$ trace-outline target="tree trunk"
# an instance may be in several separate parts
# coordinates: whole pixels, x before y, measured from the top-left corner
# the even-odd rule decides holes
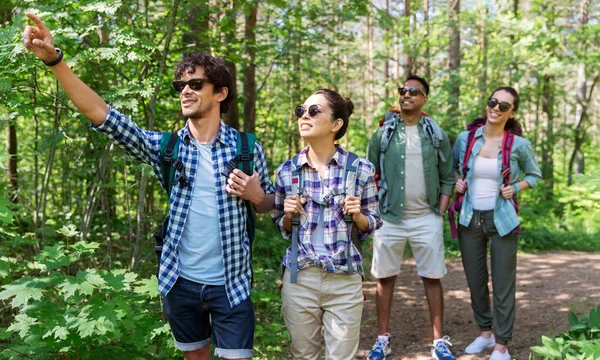
[[[584,161],[580,159],[584,156],[579,152],[584,141],[585,133],[585,120],[587,117],[587,109],[589,103],[587,97],[587,84],[585,63],[579,63],[577,85],[577,95],[576,116],[577,122],[574,133],[574,148],[569,162],[568,173],[568,185],[572,184],[572,179],[575,161],[579,158],[580,163]],[[583,32],[582,28],[586,26],[589,20],[588,13],[589,0],[582,0],[580,7],[580,24],[579,33]],[[593,85],[589,95],[591,97],[593,90]],[[596,77],[594,84],[597,79]]]
[[[18,202],[18,192],[19,184],[18,180],[17,163],[17,149],[18,147],[16,126],[15,122],[11,120],[8,125],[7,129],[6,150],[8,155],[11,155],[7,160],[7,176],[9,180],[10,191],[6,194],[11,202],[16,203]]]
[[[405,19],[405,25],[404,37],[405,39],[403,51],[404,53],[404,64],[403,68],[404,72],[404,80],[408,77],[413,74],[414,68],[414,58],[412,55],[412,49],[410,44],[411,30],[411,18],[410,0],[404,0],[404,11],[403,15]]]
[[[543,110],[546,114],[545,140],[542,143],[542,163],[541,165],[542,177],[547,185],[546,200],[553,200],[553,175],[554,165],[553,161],[554,137],[554,81],[553,77],[545,75],[543,81],[543,95],[542,104]]]
[[[448,102],[450,107],[449,110],[449,114],[455,123],[458,123],[460,112],[459,106],[460,102],[460,76],[459,71],[461,59],[460,50],[460,29],[459,25],[460,5],[460,0],[450,0],[449,5],[449,23],[450,45],[449,51],[450,95]]]
[[[185,32],[182,36],[183,45],[193,49],[210,52],[209,24],[210,10],[206,0],[202,1],[192,1],[187,4],[189,7],[185,13],[184,18],[185,23],[189,26],[189,32]]]
[[[389,40],[391,35],[390,32],[393,32],[393,26],[392,29],[388,31],[385,31],[385,39],[386,39],[385,43],[386,49],[384,50],[385,54],[384,71],[384,89],[385,87],[384,97],[386,104],[387,104],[390,93],[389,80],[390,76],[390,70],[389,63],[391,55],[390,52],[393,47]],[[391,18],[390,11],[390,0],[386,0],[386,15],[388,22]]]
[[[246,66],[243,77],[244,105],[244,131],[254,133],[256,124],[256,102],[257,98],[256,81],[256,62],[255,58],[256,52],[256,30],[258,2],[250,2],[248,10],[245,20],[245,34],[244,57],[246,62]]]
[[[374,36],[374,32],[373,15],[370,8],[367,20],[367,34],[368,48],[367,71],[367,98],[366,115],[363,120],[365,129],[371,125],[367,119],[372,119],[374,115],[374,70],[374,53],[373,48]]]
[[[484,15],[481,20],[481,32],[479,44],[481,56],[481,72],[479,84],[480,98],[483,103],[487,97],[487,52],[488,48],[487,27],[488,10],[487,5],[484,12]],[[485,117],[486,115],[486,109],[485,105],[478,107],[482,109],[481,110],[480,116]]]
[[[431,81],[431,64],[430,43],[429,41],[430,33],[429,14],[430,0],[424,0],[424,18],[425,32],[426,30],[424,42],[425,40],[425,77],[427,81]]]
[[[231,59],[238,54],[229,51],[237,41],[236,34],[237,10],[236,11],[237,4],[237,0],[232,0],[227,2],[227,8],[225,12],[225,16],[227,20],[227,25],[224,30],[225,34],[224,38],[225,42],[224,46],[227,50],[227,54],[225,58],[226,64],[229,69],[232,76],[232,84],[229,92],[233,99],[230,104],[229,109],[223,116],[224,122],[237,130],[240,130],[239,115],[239,110],[237,94],[237,72],[236,63]]]
[[[17,203],[18,197],[18,189],[19,185],[17,167],[17,153],[18,147],[16,125],[14,121],[10,120],[7,127],[6,150],[9,157],[6,164],[10,190],[6,193],[9,199],[12,203]],[[0,24],[11,23],[11,2],[2,1],[0,4]],[[36,167],[34,171],[38,171]],[[37,91],[34,88],[34,93]]]

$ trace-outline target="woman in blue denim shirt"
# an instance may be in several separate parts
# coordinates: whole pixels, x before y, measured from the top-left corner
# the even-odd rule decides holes
[[[511,359],[506,345],[512,338],[515,308],[516,270],[516,258],[519,224],[515,203],[518,194],[526,189],[534,187],[542,176],[529,141],[521,137],[521,128],[514,118],[519,105],[519,94],[511,87],[500,87],[494,91],[488,100],[486,118],[481,120],[482,126],[474,130],[474,138],[469,145],[469,130],[460,134],[453,148],[453,164],[456,177],[456,192],[464,195],[459,217],[458,235],[463,265],[471,294],[471,302],[476,322],[480,329],[480,334],[464,351],[469,354],[475,354],[487,349],[495,348],[489,360]],[[490,306],[488,283],[487,254],[488,240],[490,244],[494,304],[492,313]],[[502,170],[502,156],[510,155],[510,176],[503,182],[506,169]],[[509,131],[514,134],[512,150],[503,151],[504,141],[511,138]],[[464,168],[465,152],[471,149],[466,166]],[[467,169],[465,177],[459,172]]]

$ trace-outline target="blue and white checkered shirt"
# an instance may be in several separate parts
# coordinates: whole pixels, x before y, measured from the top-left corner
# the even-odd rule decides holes
[[[225,191],[227,179],[221,174],[229,160],[236,156],[237,131],[222,122],[218,134],[212,145],[212,157],[219,216],[219,224],[225,273],[225,286],[230,305],[235,307],[249,297],[251,277],[250,243],[246,230],[247,212],[242,199]],[[185,187],[175,181],[171,190],[169,213],[170,217],[159,268],[158,289],[163,296],[167,294],[175,283],[180,273],[177,247],[182,234],[189,209],[199,157],[198,151],[192,143],[187,123],[178,133],[180,141],[178,158],[183,162],[189,186]],[[126,152],[137,160],[151,165],[164,188],[164,182],[159,160],[162,132],[154,132],[141,129],[137,124],[110,106],[110,110],[105,120],[100,126],[94,128],[98,131],[106,133],[110,139],[118,143]],[[265,193],[274,193],[274,188],[269,176],[265,154],[260,144],[256,141],[254,151],[254,170],[259,174],[261,186]]]

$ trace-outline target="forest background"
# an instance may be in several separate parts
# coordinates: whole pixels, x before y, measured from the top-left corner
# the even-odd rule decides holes
[[[537,155],[544,177],[537,188],[522,195],[520,251],[560,249],[591,251],[600,250],[600,152],[598,81],[600,77],[600,5],[597,0],[510,0],[392,0],[202,1],[98,0],[66,1],[0,0],[0,139],[7,145],[0,157],[0,166],[6,174],[0,182],[0,358],[22,357],[35,359],[78,358],[165,358],[177,356],[163,315],[154,275],[156,268],[152,234],[166,213],[167,199],[149,166],[138,164],[92,129],[64,94],[45,65],[26,52],[20,41],[27,11],[38,13],[53,32],[54,40],[75,72],[108,102],[148,129],[174,131],[184,126],[177,94],[172,91],[173,69],[184,53],[201,49],[223,57],[237,80],[232,90],[237,100],[223,121],[236,128],[256,133],[266,152],[272,170],[303,147],[292,110],[316,89],[328,86],[351,98],[356,105],[347,136],[340,140],[343,146],[364,156],[368,140],[386,109],[397,108],[397,88],[409,73],[426,77],[432,89],[426,109],[454,140],[470,121],[485,113],[485,103],[494,87],[512,85],[522,94],[518,118]],[[253,293],[257,314],[255,353],[258,358],[283,358],[290,340],[279,311],[278,266],[287,243],[280,238],[267,216],[260,216],[254,250],[255,283]],[[457,243],[448,238],[445,243],[449,257],[458,255]]]

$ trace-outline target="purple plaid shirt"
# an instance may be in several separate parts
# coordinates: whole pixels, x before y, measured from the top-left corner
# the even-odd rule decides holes
[[[303,195],[307,200],[304,206],[305,214],[301,216],[301,222],[299,228],[299,243],[298,266],[299,270],[312,266],[320,266],[329,273],[338,272],[347,272],[347,260],[346,256],[347,238],[347,227],[344,221],[343,209],[338,203],[346,196],[337,194],[343,194],[345,186],[344,181],[344,170],[348,153],[337,145],[337,150],[325,169],[323,183],[319,178],[318,171],[307,162],[307,148],[303,149],[297,157],[284,163],[278,168],[276,178],[275,204],[271,216],[284,238],[291,239],[291,232],[287,232],[283,226],[285,197],[294,195],[291,188],[292,171],[296,168],[302,168]],[[377,191],[374,179],[375,168],[367,159],[360,159],[357,170],[356,185],[356,196],[361,199],[361,213],[367,217],[369,224],[368,232],[357,231],[359,240],[364,240],[383,224],[379,216]],[[311,237],[317,226],[319,219],[321,205],[312,199],[321,199],[322,186],[325,194],[333,194],[324,204],[322,224],[324,229],[324,246],[331,254],[327,256],[317,255],[311,242]],[[354,266],[358,273],[363,274],[363,269],[361,263],[362,257],[359,251],[352,244],[351,255]],[[289,268],[290,264],[291,250],[290,245],[283,259],[283,265]]]

